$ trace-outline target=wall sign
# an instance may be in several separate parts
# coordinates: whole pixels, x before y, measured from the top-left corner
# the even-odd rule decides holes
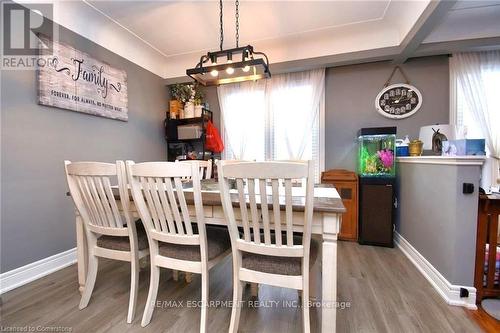
[[[40,47],[40,57],[44,59],[43,66],[38,67],[38,90],[39,104],[120,120],[128,121],[128,106],[127,75],[124,70],[117,69],[95,59],[87,54],[61,42],[53,41],[53,54],[44,54],[45,50]],[[47,37],[39,36],[41,42],[47,41]]]
[[[410,85],[406,76],[400,67],[396,66],[385,84],[383,89],[380,91],[375,100],[375,107],[379,113],[386,117],[394,119],[401,119],[409,117],[418,111],[422,104],[422,95],[418,89],[412,85]],[[407,83],[400,83],[389,85],[391,79],[397,69],[399,69],[403,75]]]

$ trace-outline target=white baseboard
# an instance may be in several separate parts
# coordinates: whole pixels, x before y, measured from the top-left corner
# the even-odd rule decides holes
[[[467,286],[453,285],[405,239],[400,234],[395,231],[395,242],[398,247],[423,275],[431,284],[440,295],[449,305],[460,306],[475,310],[477,309],[476,302],[476,288]],[[468,290],[470,296],[466,297],[460,297],[460,288],[464,288]]]
[[[1,294],[21,286],[59,270],[76,263],[76,248],[71,249],[43,259],[1,274],[0,275],[0,294]]]

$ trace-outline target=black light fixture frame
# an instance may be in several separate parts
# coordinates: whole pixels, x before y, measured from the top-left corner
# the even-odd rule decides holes
[[[254,51],[253,46],[249,45],[246,46],[212,52],[209,52],[201,57],[199,63],[193,68],[186,70],[186,74],[194,80],[205,86],[209,86],[216,85],[254,80],[271,77],[271,73],[269,67],[269,61],[265,53]],[[247,66],[251,67],[248,75],[236,75],[233,77],[224,78],[216,77],[209,77],[211,71],[215,70],[221,72],[231,67],[236,70],[238,69],[242,69]],[[238,54],[242,54],[242,61],[221,64],[217,64],[217,60],[224,57],[229,60],[232,60],[232,57]],[[258,74],[254,74],[253,71],[254,67],[259,67],[262,69]],[[196,76],[207,75],[208,79],[206,80],[201,80]],[[209,61],[214,65],[204,65]],[[257,58],[253,55],[262,56]]]

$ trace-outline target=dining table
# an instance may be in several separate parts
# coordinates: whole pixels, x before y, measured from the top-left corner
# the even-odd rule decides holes
[[[317,184],[314,188],[312,236],[321,242],[318,255],[318,259],[312,267],[310,281],[310,289],[311,301],[314,302],[314,306],[320,308],[321,332],[336,332],[336,312],[339,305],[337,301],[337,239],[341,224],[342,215],[346,210],[336,189],[330,184]],[[211,225],[227,225],[223,209],[219,188],[216,181],[202,181],[201,190],[205,223]],[[76,209],[76,225],[77,259],[79,291],[83,291],[87,274],[88,252],[83,220]],[[305,199],[303,186],[295,186],[292,190],[292,197],[293,227],[294,231],[299,232],[303,230]],[[186,187],[184,193],[190,216],[195,216],[194,198],[192,188]],[[130,203],[130,214],[134,219],[138,219],[139,215],[133,202],[133,197],[129,193]],[[119,209],[122,209],[118,187],[112,187]],[[233,204],[239,206],[238,195],[231,194]],[[229,275],[228,282],[233,279]]]

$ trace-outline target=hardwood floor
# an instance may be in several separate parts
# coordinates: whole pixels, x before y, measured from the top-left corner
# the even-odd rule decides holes
[[[72,266],[3,295],[0,307],[0,324],[4,330],[13,326],[58,327],[60,332],[68,331],[77,332],[197,332],[199,328],[200,309],[187,302],[200,300],[200,278],[195,275],[191,284],[173,281],[169,270],[162,270],[158,301],[165,301],[164,306],[156,308],[150,325],[141,329],[140,324],[149,282],[149,269],[140,273],[140,287],[137,312],[133,324],[126,323],[128,305],[130,270],[127,263],[117,263],[102,259],[100,265],[95,289],[88,307],[78,311],[80,296],[77,290],[76,265]],[[354,243],[340,242],[338,248],[338,261],[339,301],[348,303],[345,308],[337,310],[337,332],[481,332],[481,329],[464,309],[447,305],[416,269],[399,250],[359,245]],[[298,299],[297,293],[291,290],[261,286],[258,303],[245,303],[240,322],[240,332],[301,332],[301,309],[293,306]],[[215,301],[228,301],[232,300],[231,262],[230,258],[210,272],[210,300]],[[208,332],[227,332],[230,318],[230,308],[215,304],[208,312]],[[312,332],[318,332],[318,311],[311,311]],[[251,302],[250,288],[246,288],[244,299]],[[279,301],[278,307],[270,301]]]
[[[477,322],[480,327],[485,331],[483,332],[491,333],[495,333],[500,332],[500,321],[489,315],[480,307],[477,311],[467,310],[468,315]]]

